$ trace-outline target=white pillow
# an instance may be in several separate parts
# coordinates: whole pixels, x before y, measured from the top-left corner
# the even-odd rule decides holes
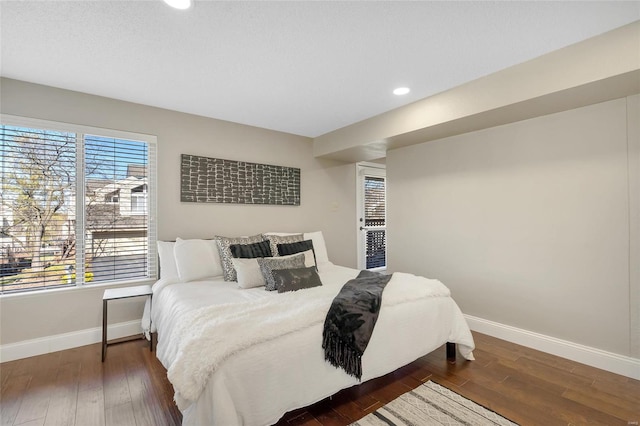
[[[265,281],[256,258],[233,258],[232,261],[237,277],[238,286],[241,288],[246,289],[265,285]]]
[[[320,265],[330,263],[327,252],[323,235],[321,231],[316,231],[318,232],[304,233],[304,240],[312,239],[317,264]]]
[[[160,265],[160,278],[179,278],[175,259],[174,254],[174,250],[175,242],[163,241],[157,241],[157,247]]]
[[[217,277],[223,275],[222,265],[220,259],[215,240],[203,240],[197,239],[185,240],[177,238],[174,248],[174,254],[178,275],[182,282],[187,282],[212,277]]]
[[[317,266],[316,261],[313,250],[308,250],[304,252],[302,252],[305,256],[305,267],[313,267]],[[287,256],[280,256],[283,257],[289,257]],[[294,256],[292,255],[291,255],[289,256]]]
[[[238,287],[245,289],[262,286],[266,284],[262,273],[259,266],[257,258],[248,259],[240,258],[233,258],[232,262],[237,275]],[[310,267],[315,266],[314,255],[312,250],[304,251],[305,267]],[[279,259],[285,259],[293,256],[297,256],[299,253],[291,255],[276,257]]]

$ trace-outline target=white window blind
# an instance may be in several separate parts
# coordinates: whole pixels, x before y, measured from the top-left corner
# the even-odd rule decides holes
[[[378,226],[386,226],[386,202],[385,179],[384,177],[365,176],[365,227]]]
[[[155,278],[156,266],[155,233],[155,142],[153,137],[56,123],[29,120],[24,124],[13,124],[22,120],[2,116],[0,172],[2,179],[0,212],[2,219],[0,233],[0,291],[4,293],[64,286]]]

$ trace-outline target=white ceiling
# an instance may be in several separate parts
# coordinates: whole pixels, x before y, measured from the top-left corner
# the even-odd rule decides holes
[[[134,1],[4,1],[0,2],[1,76],[313,137],[384,112],[557,49],[640,19],[640,2],[436,2],[432,1],[414,2],[219,2],[196,0],[193,9],[182,11],[171,9],[160,0]],[[400,98],[390,93],[397,86],[410,86],[411,93]]]

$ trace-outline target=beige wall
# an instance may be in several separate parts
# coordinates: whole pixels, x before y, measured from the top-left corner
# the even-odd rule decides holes
[[[327,160],[313,159],[311,139],[299,136],[69,91],[7,79],[1,79],[0,112],[8,114],[155,135],[158,141],[158,230],[160,239],[207,237],[218,235],[236,236],[268,231],[309,231],[322,230],[325,236],[330,259],[336,263],[348,266],[356,265],[356,243],[352,225],[355,215],[355,178],[353,165]],[[180,157],[182,153],[295,167],[301,168],[301,206],[257,206],[180,203],[179,184]],[[29,295],[7,296],[0,298],[0,345],[100,326],[102,288],[87,288]],[[114,303],[109,322],[122,322],[139,318],[141,314],[141,301]]]
[[[629,131],[627,124],[627,103],[637,106],[638,95],[391,151],[387,155],[389,260],[391,270],[407,271],[439,279],[451,289],[455,299],[466,314],[623,355],[638,357],[637,349],[632,349],[633,333],[638,333],[637,315],[630,313],[640,307],[637,300],[630,301],[630,292],[637,298],[639,286],[637,272],[630,282],[630,239],[638,247],[637,219],[640,215],[637,200],[630,202],[630,188],[638,188],[638,182],[628,180],[635,166],[629,161],[628,148],[637,144],[638,115],[629,114]]]

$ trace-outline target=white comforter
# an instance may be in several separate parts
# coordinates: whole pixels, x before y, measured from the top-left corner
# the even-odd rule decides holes
[[[237,284],[218,281],[179,283],[160,281],[154,286],[153,319],[158,331],[157,356],[166,368],[176,393],[176,401],[183,412],[183,425],[260,425],[274,423],[287,411],[312,404],[342,389],[358,383],[356,379],[325,362],[321,346],[324,317],[334,297],[344,283],[358,274],[357,270],[329,265],[321,269],[322,287],[284,294],[266,291],[262,288],[243,290],[237,288]],[[411,362],[448,341],[458,343],[461,355],[472,360],[473,339],[458,307],[450,297],[448,289],[439,282],[397,272],[384,290],[382,309],[369,345],[363,357],[363,381],[383,375]]]

